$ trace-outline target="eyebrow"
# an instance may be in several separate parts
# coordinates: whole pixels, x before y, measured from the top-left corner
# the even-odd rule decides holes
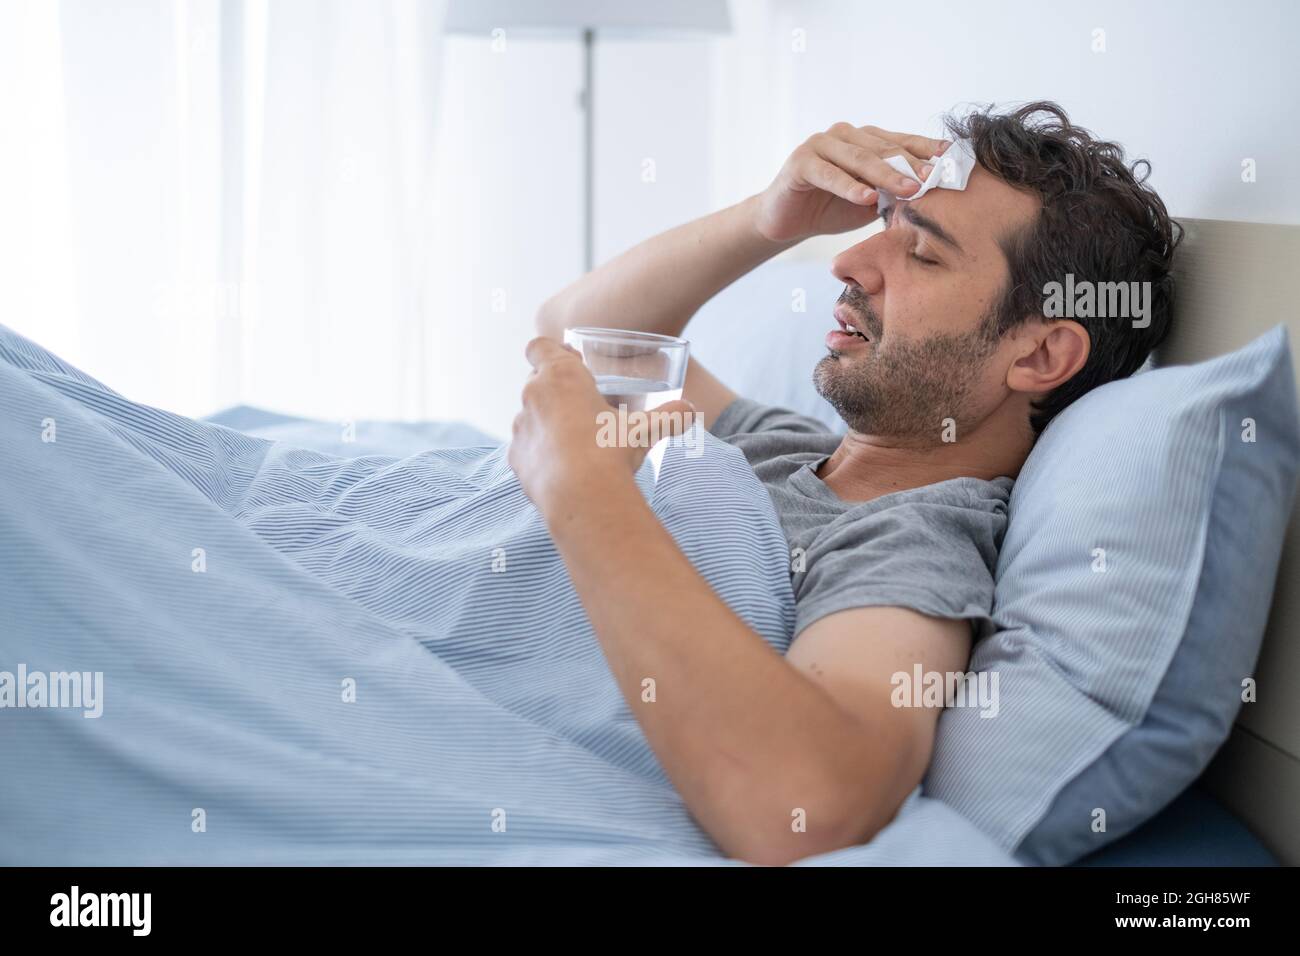
[[[912,225],[919,229],[930,234],[951,247],[964,257],[965,251],[957,240],[938,223],[915,209],[913,205],[900,203],[896,206],[902,209],[904,218]]]

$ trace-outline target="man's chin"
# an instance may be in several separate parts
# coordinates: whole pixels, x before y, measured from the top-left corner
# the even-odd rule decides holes
[[[820,393],[824,391],[833,391],[851,383],[851,379],[867,374],[866,370],[855,366],[855,362],[858,357],[851,353],[833,350],[828,350],[828,354],[819,359],[814,368],[812,377],[814,385]]]
[[[815,391],[843,417],[844,413],[842,407],[843,403],[840,399],[843,391],[838,380],[843,373],[841,370],[846,362],[851,361],[840,354],[832,353],[820,359],[814,369],[812,380]]]

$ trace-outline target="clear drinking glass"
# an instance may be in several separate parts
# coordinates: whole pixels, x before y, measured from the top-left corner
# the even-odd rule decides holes
[[[612,406],[626,405],[628,411],[647,411],[681,397],[689,358],[689,341],[676,337],[608,328],[578,327],[565,330],[564,342],[578,351],[595,378],[598,388]]]

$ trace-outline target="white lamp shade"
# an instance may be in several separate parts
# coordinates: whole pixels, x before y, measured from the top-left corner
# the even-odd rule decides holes
[[[726,0],[450,0],[446,17],[446,33],[488,34],[498,28],[541,33],[566,32],[594,29],[603,33],[637,35],[653,33],[679,34],[726,33],[730,27]]]

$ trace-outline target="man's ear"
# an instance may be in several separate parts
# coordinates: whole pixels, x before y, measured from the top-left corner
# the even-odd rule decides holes
[[[1090,338],[1087,331],[1077,321],[1062,319],[1048,320],[1035,316],[1021,325],[1016,336],[1016,346],[1019,356],[1008,369],[1007,386],[1015,391],[1030,393],[1048,393],[1068,381],[1084,367],[1090,353]]]

